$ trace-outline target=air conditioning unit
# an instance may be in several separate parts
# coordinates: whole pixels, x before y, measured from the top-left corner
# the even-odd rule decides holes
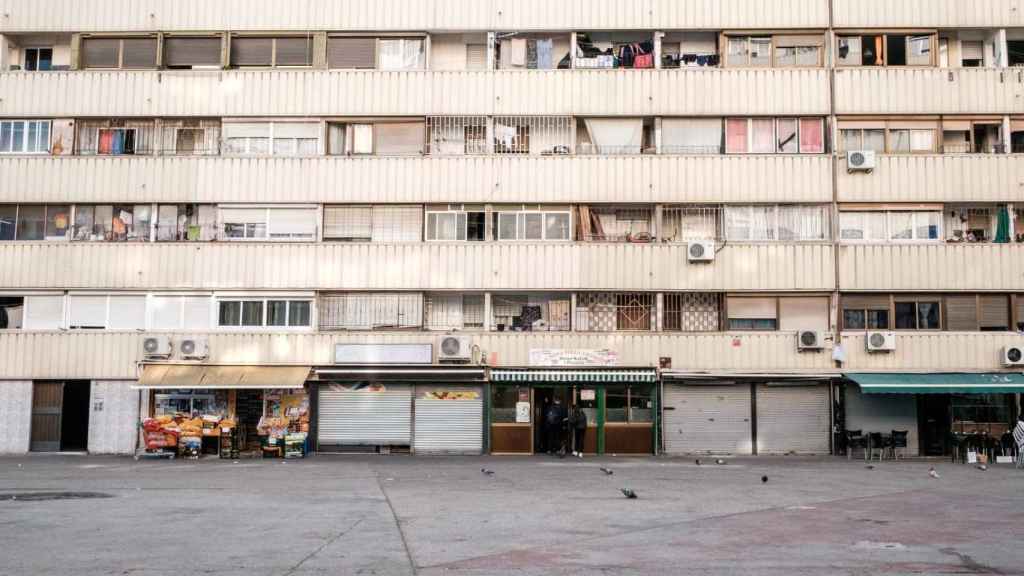
[[[1024,366],[1024,347],[1018,346],[1009,346],[1002,349],[1003,365],[1007,367],[1020,366]]]
[[[472,360],[472,338],[465,336],[445,336],[441,338],[438,350],[438,362],[468,362]]]
[[[181,359],[190,360],[206,360],[209,356],[209,344],[207,339],[203,338],[191,338],[189,339],[183,339],[180,343],[179,352]]]
[[[876,168],[876,152],[869,150],[862,150],[860,151],[851,151],[847,152],[847,166],[848,172],[865,172],[870,173]]]
[[[824,348],[824,338],[822,332],[810,330],[799,330],[797,336],[797,350],[820,350]]]
[[[885,332],[877,331],[875,332],[868,332],[866,336],[866,350],[870,352],[881,352],[894,351],[896,348],[896,334],[893,332]]]
[[[170,358],[173,348],[170,338],[166,336],[149,336],[144,338],[142,345],[144,358],[150,360],[158,360]]]
[[[688,244],[687,256],[689,262],[712,262],[715,258],[715,244],[711,241],[702,241],[700,242],[692,242]]]

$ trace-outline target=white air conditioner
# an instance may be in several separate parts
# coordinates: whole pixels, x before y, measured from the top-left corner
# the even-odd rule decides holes
[[[1002,349],[1003,365],[1007,367],[1020,366],[1024,366],[1024,347],[1020,346],[1009,346]]]
[[[149,336],[144,338],[142,345],[144,358],[152,360],[157,359],[167,359],[171,356],[173,348],[170,338],[166,336]]]
[[[859,151],[851,151],[847,152],[847,166],[848,172],[858,172],[858,171],[870,173],[876,168],[876,152],[869,150],[861,150]]]
[[[712,262],[715,258],[715,244],[711,241],[701,241],[699,242],[692,242],[688,244],[687,256],[689,262]]]
[[[209,356],[209,344],[207,339],[203,338],[190,338],[184,339],[180,342],[179,352],[181,359],[190,360],[206,360]]]
[[[438,362],[469,362],[472,358],[472,338],[465,336],[445,336],[441,338],[438,350]]]
[[[886,332],[876,331],[874,332],[868,332],[866,336],[866,350],[870,352],[879,352],[894,351],[896,348],[896,334],[893,332]]]
[[[824,338],[822,332],[810,330],[800,330],[797,334],[797,350],[820,350],[824,348]]]

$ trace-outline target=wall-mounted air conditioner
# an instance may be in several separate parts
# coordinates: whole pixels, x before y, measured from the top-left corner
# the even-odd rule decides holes
[[[883,352],[894,351],[896,348],[896,334],[892,332],[873,331],[866,334],[866,350],[869,352]]]
[[[180,341],[179,354],[182,359],[189,360],[206,360],[209,356],[209,344],[207,339],[203,338],[187,338]]]
[[[169,337],[157,335],[158,336],[149,336],[145,337],[142,343],[143,355],[146,360],[163,360],[168,359],[171,355],[173,350],[173,346]]]
[[[453,336],[449,335],[441,338],[439,343],[438,352],[438,362],[468,362],[472,360],[472,339],[467,336]]]
[[[690,242],[687,251],[687,257],[689,262],[712,262],[715,258],[715,243],[711,241]]]
[[[859,151],[851,151],[847,152],[847,166],[848,172],[863,172],[870,173],[876,168],[876,152],[869,150],[861,150]]]
[[[824,348],[824,337],[823,332],[811,330],[800,330],[797,334],[797,349],[801,351],[820,350]]]

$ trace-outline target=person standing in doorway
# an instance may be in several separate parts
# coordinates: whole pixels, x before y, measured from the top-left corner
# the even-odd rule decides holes
[[[585,439],[588,422],[586,413],[582,408],[577,405],[573,409],[569,420],[573,437],[573,456],[582,458],[584,449]]]
[[[553,401],[549,406],[545,414],[544,423],[547,433],[547,449],[549,454],[561,453],[565,447],[562,439],[563,435],[562,433],[566,417],[564,409],[559,398],[555,397]]]

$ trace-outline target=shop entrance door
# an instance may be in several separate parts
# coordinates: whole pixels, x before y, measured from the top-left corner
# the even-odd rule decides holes
[[[921,436],[920,447],[925,456],[942,456],[947,454],[947,443],[951,430],[950,396],[946,394],[923,394],[918,396],[919,408],[919,431]]]
[[[563,419],[567,418],[572,407],[573,388],[569,386],[557,386],[555,387],[538,387],[534,389],[533,419],[537,424],[534,428],[534,448],[536,453],[557,452],[563,448],[568,449],[571,439],[569,435],[569,426]],[[552,428],[548,420],[549,408],[557,401],[560,406],[561,416]]]
[[[89,413],[90,409],[90,381],[55,382],[47,381],[33,383],[32,415],[30,449],[34,451],[46,452],[69,451],[87,451]]]

